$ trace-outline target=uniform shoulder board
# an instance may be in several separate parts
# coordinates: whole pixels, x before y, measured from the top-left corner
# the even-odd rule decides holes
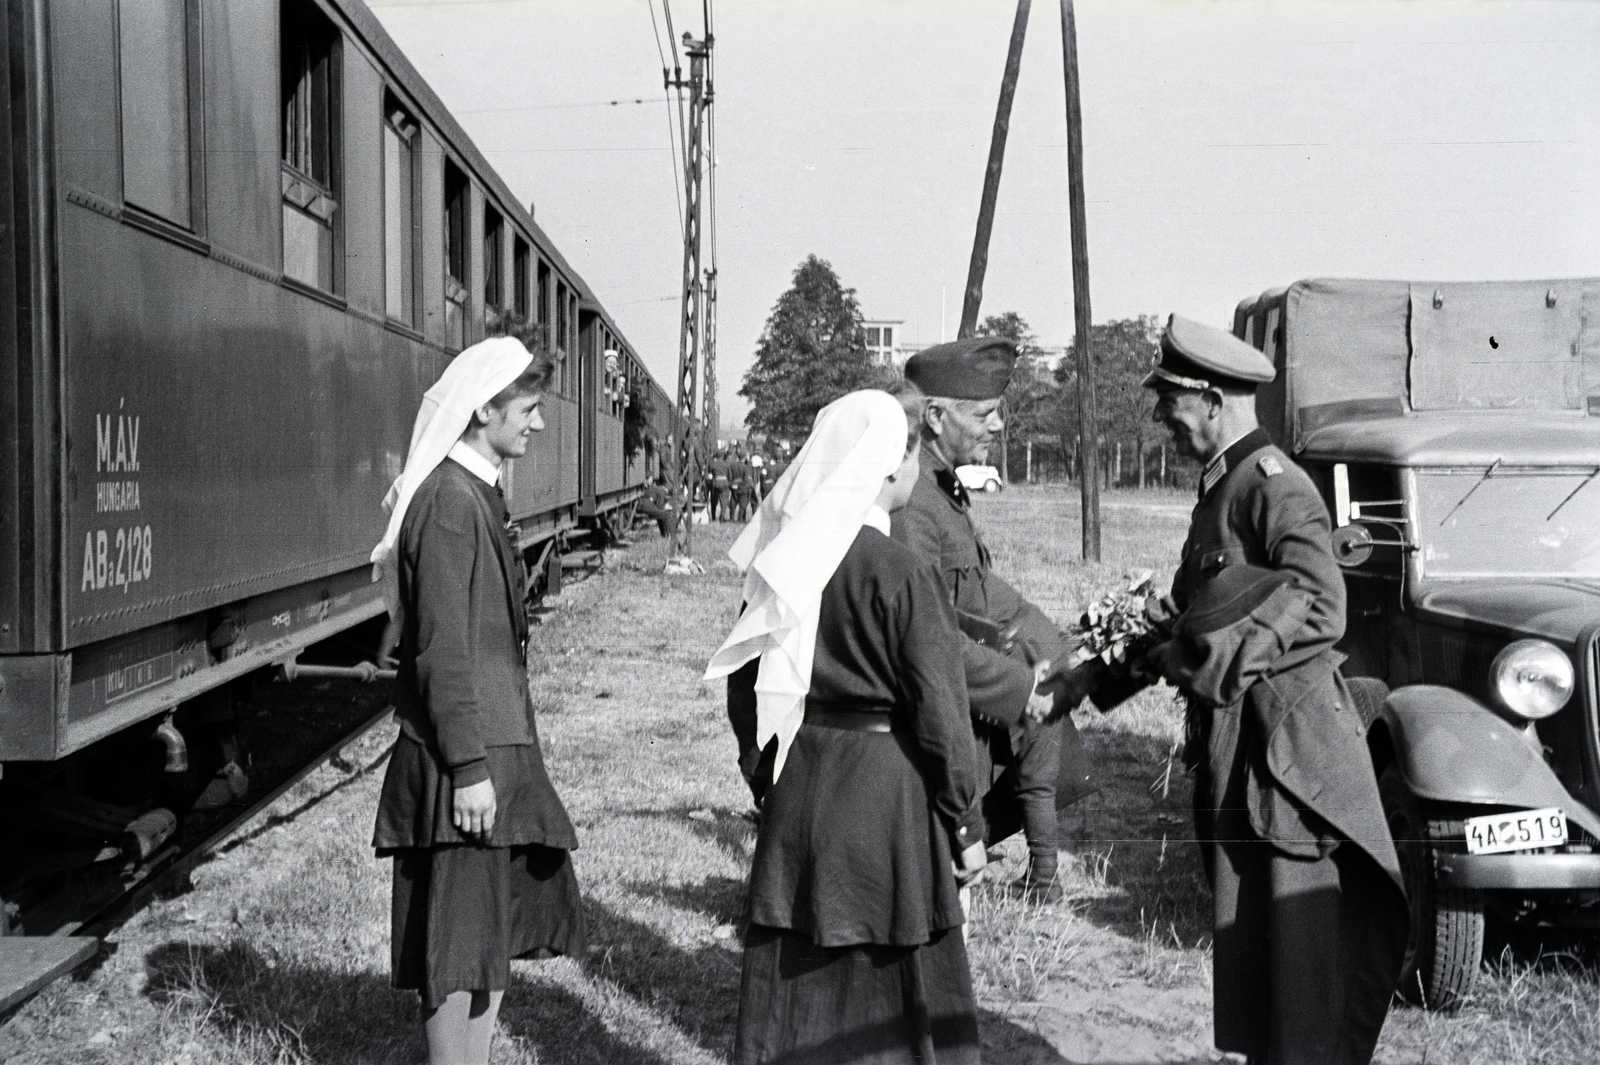
[[[1275,456],[1269,454],[1261,457],[1258,461],[1258,465],[1264,476],[1269,477],[1285,472],[1283,466]]]

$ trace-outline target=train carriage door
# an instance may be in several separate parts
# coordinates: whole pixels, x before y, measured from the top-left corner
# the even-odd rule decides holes
[[[600,335],[602,330],[598,313],[578,307],[574,299],[577,323],[577,357],[578,403],[581,431],[580,493],[583,507],[592,511],[596,503],[596,462],[599,443],[599,406],[601,399]]]

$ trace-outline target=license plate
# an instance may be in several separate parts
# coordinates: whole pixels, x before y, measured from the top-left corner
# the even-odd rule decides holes
[[[1567,843],[1566,817],[1560,808],[1543,808],[1469,818],[1465,823],[1467,849],[1470,854],[1489,854],[1557,846]]]

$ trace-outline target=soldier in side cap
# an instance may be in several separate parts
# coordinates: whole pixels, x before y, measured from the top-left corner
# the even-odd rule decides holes
[[[1214,894],[1214,1027],[1216,1047],[1275,1065],[1360,1065],[1370,1060],[1401,968],[1409,917],[1394,848],[1381,809],[1361,717],[1337,669],[1344,656],[1333,649],[1345,629],[1345,586],[1330,549],[1330,524],[1325,505],[1309,477],[1273,444],[1257,423],[1253,392],[1276,375],[1271,362],[1257,350],[1223,331],[1173,315],[1163,335],[1160,357],[1143,384],[1158,393],[1153,418],[1170,432],[1177,450],[1203,463],[1199,495],[1172,588],[1170,638],[1147,653],[1141,681],[1092,697],[1104,708],[1160,674],[1188,698],[1186,764],[1194,773],[1196,834]]]
[[[1004,425],[999,407],[1016,359],[1016,348],[1004,338],[981,337],[935,346],[913,356],[905,365],[906,380],[924,394],[921,474],[907,506],[892,516],[892,537],[937,563],[969,639],[963,647],[970,702],[982,765],[979,787],[987,786],[984,807],[990,844],[1023,830],[1029,846],[1029,869],[1012,888],[1030,898],[1052,902],[1062,897],[1057,878],[1057,812],[1089,791],[1086,755],[1069,715],[1058,711],[1049,722],[1051,681],[1066,664],[1069,648],[1058,630],[1043,613],[992,571],[991,559],[971,520],[969,496],[954,472],[957,466],[985,461],[990,444]],[[1033,705],[1044,712],[1028,715],[1037,688],[1045,692]]]

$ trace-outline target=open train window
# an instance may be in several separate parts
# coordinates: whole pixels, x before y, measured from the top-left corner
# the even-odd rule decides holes
[[[568,345],[569,302],[566,285],[558,281],[556,285],[555,334],[553,341],[561,367],[561,393],[565,396],[571,397],[572,372],[570,368],[574,364],[576,356],[575,350]]]
[[[385,299],[387,316],[415,327],[417,215],[415,197],[415,150],[420,127],[415,118],[390,94],[386,94],[383,133],[383,197],[385,252]]]
[[[518,236],[513,239],[513,309],[515,314],[525,321],[529,318],[529,276],[530,250],[528,244]]]
[[[484,269],[484,312],[486,322],[497,315],[504,305],[503,256],[504,227],[502,217],[493,207],[486,205],[484,217],[484,238],[483,247]]]
[[[459,349],[465,346],[465,314],[467,271],[468,205],[470,184],[465,174],[447,159],[445,163],[445,181],[444,240],[446,253],[445,310],[447,342]]]
[[[185,228],[193,227],[192,196],[194,171],[191,150],[190,46],[191,22],[188,0],[126,0],[118,6],[118,55],[120,79],[124,200],[129,204]]]
[[[339,88],[338,55],[339,32],[310,0],[285,0],[281,7],[281,154],[283,169],[283,217],[284,273],[291,278],[331,292],[335,290],[335,254],[338,180],[337,133]]]

